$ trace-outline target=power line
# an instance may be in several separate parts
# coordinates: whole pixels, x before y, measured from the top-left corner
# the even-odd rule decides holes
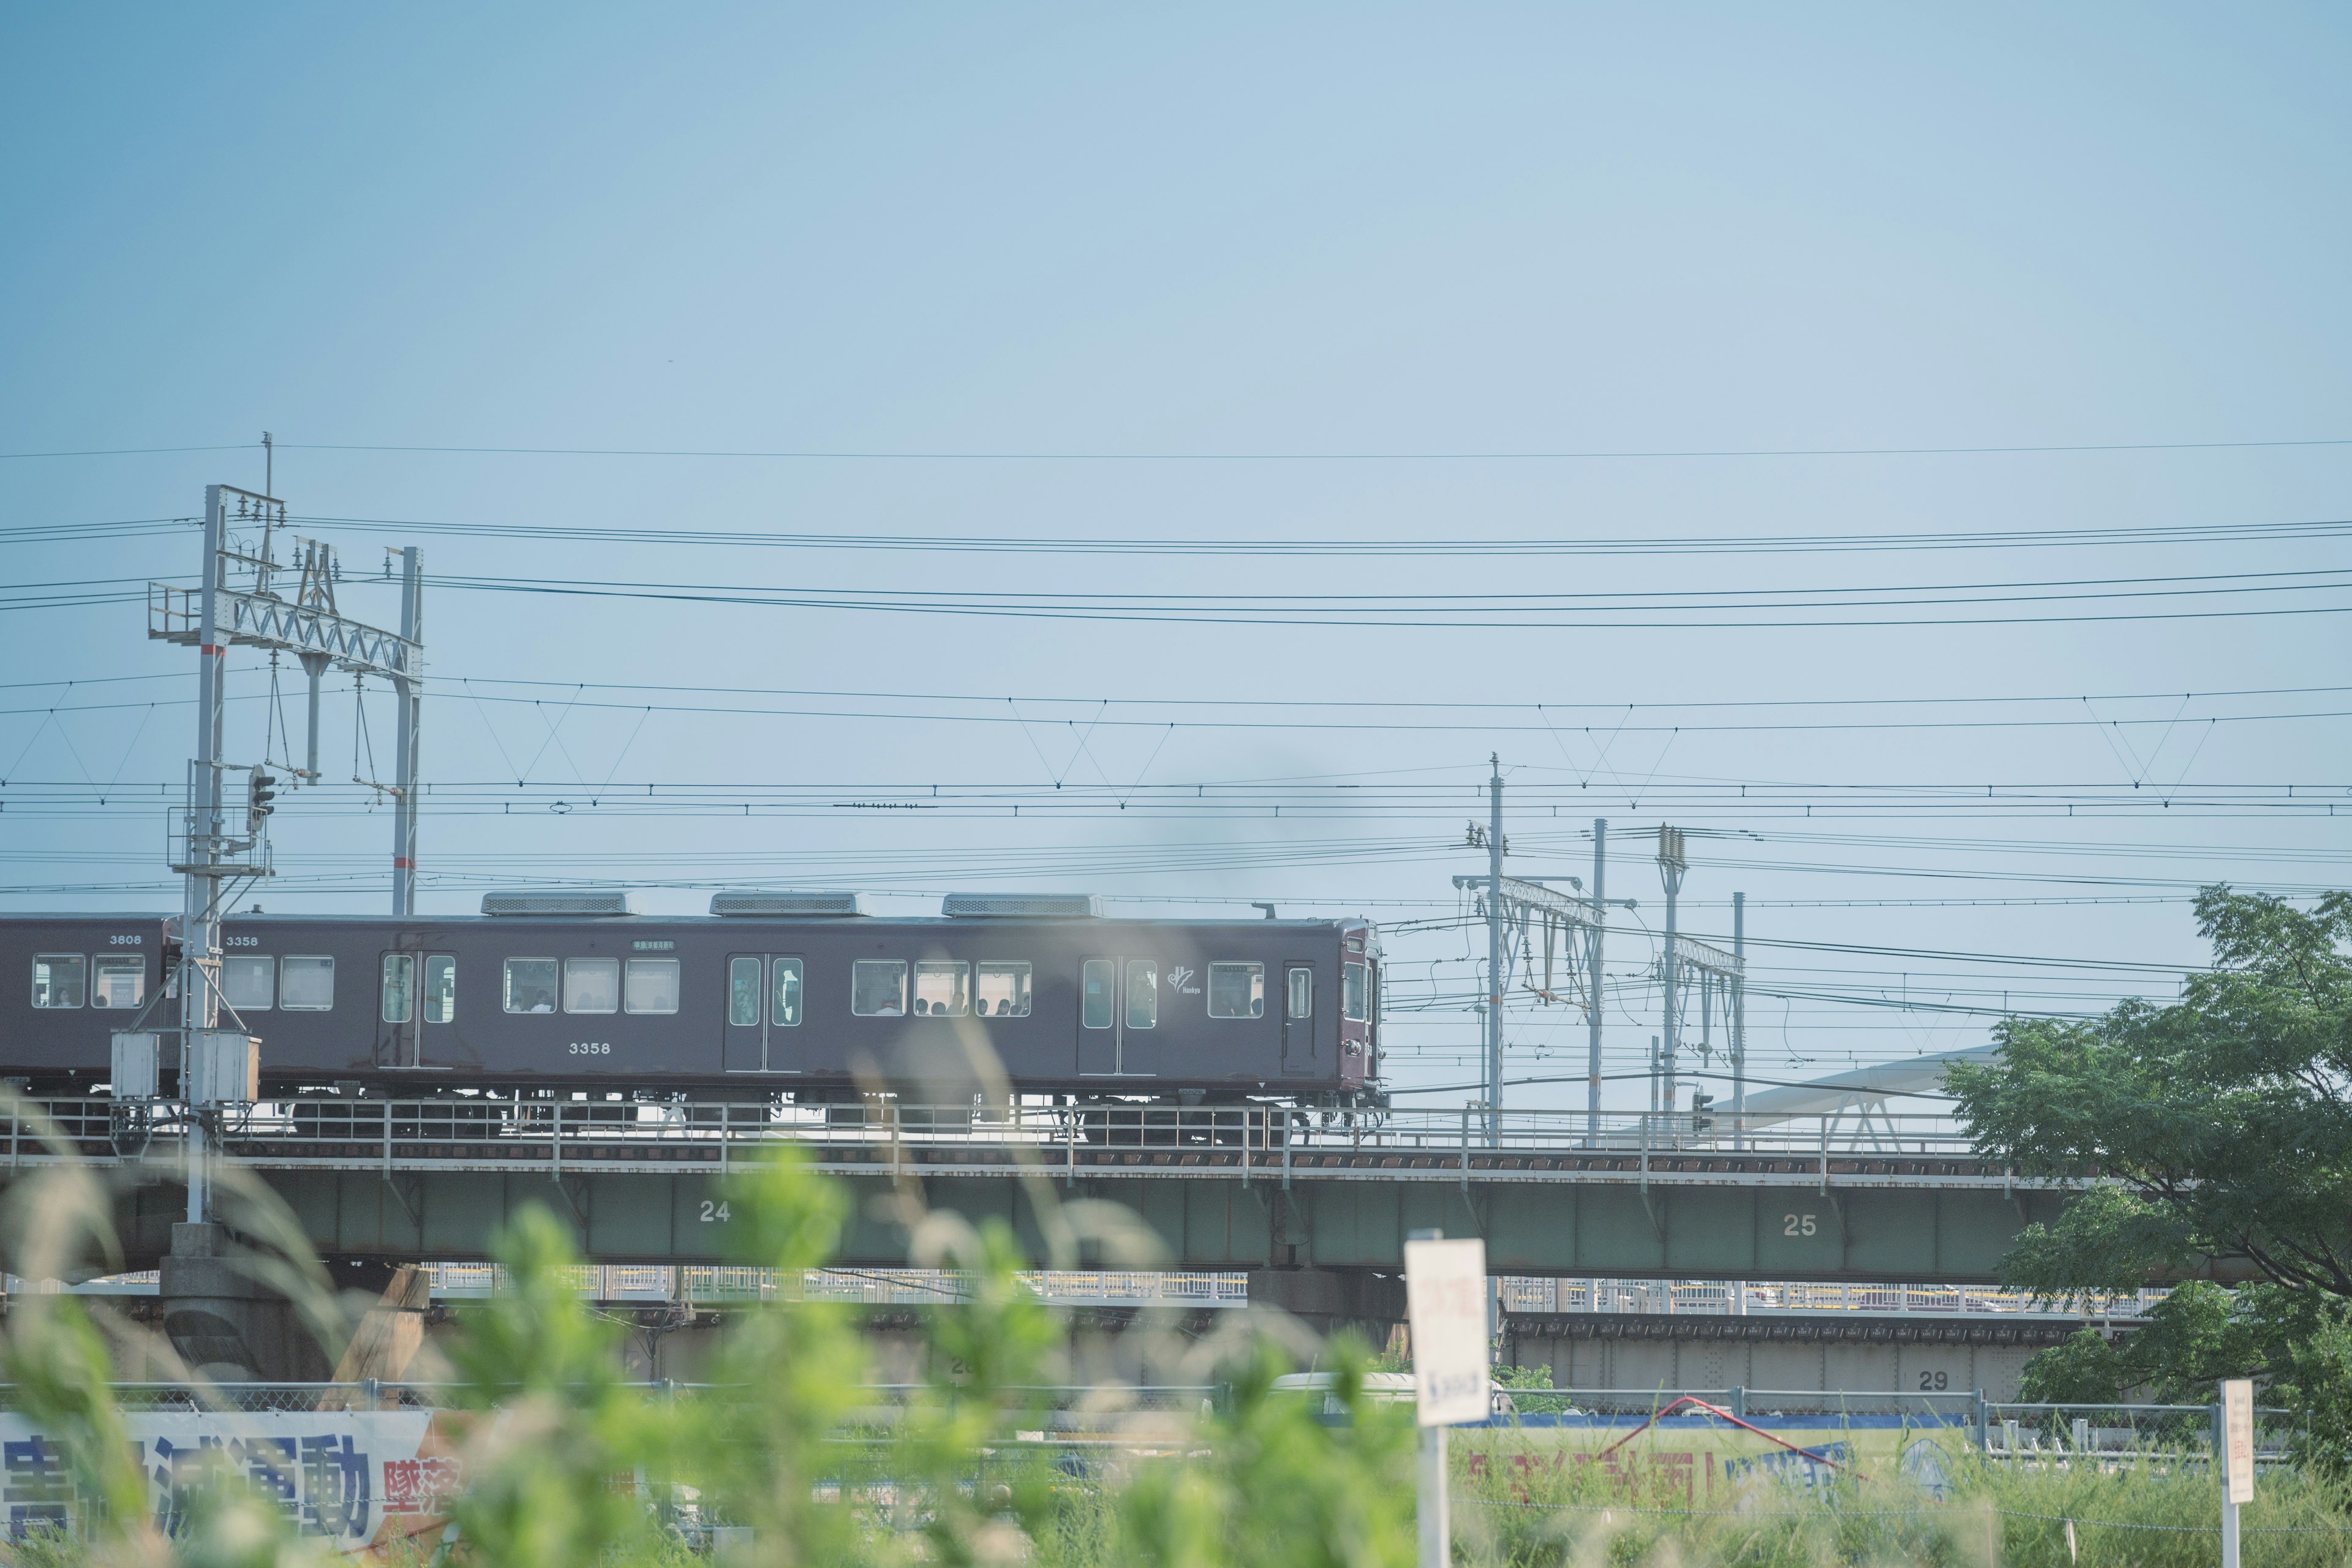
[[[1546,449],[1183,451],[790,448],[713,448],[276,442],[277,450],[467,456],[513,456],[863,462],[1247,463],[1305,462],[1483,462],[1591,460],[1668,460],[2079,454],[2324,448],[2352,446],[2352,438],[2310,438],[1857,447]],[[0,452],[0,459],[34,459],[258,450],[257,442],[216,445]]]

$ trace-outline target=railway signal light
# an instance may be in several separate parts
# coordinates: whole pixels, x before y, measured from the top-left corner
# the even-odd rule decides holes
[[[248,833],[258,832],[264,821],[274,809],[273,802],[277,792],[277,780],[260,766],[252,771],[248,796]]]

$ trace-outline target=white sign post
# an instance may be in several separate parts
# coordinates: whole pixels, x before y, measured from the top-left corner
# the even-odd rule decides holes
[[[1482,1239],[1409,1239],[1403,1248],[1420,1438],[1418,1464],[1418,1561],[1421,1568],[1450,1568],[1450,1518],[1447,1504],[1447,1426],[1483,1420],[1489,1415],[1488,1334],[1485,1244]]]
[[[2221,1382],[2222,1518],[2221,1524],[2222,1568],[2240,1568],[2240,1507],[2252,1500],[2254,1489],[2254,1426],[2252,1381],[2241,1379]]]

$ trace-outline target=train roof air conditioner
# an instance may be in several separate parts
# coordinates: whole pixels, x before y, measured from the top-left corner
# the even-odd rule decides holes
[[[709,911],[716,917],[865,917],[871,913],[866,896],[859,892],[748,889],[714,893]]]
[[[486,916],[625,916],[635,914],[630,895],[626,890],[562,889],[519,890],[484,894],[480,911]]]
[[[1100,896],[1076,894],[952,894],[944,898],[942,915],[955,918],[1100,919],[1103,913]]]

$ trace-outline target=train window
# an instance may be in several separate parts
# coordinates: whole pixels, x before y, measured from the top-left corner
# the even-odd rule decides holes
[[[136,1008],[143,1000],[145,974],[144,958],[100,955],[93,962],[89,1005],[98,1008]]]
[[[758,1026],[760,1018],[761,960],[751,956],[736,956],[730,960],[728,989],[728,1022],[730,1026],[751,1027]]]
[[[276,960],[267,955],[229,955],[221,959],[220,996],[228,1006],[240,1012],[270,1010],[275,1003],[276,979]]]
[[[386,953],[382,960],[382,995],[381,1015],[383,1021],[394,1024],[407,1024],[413,1017],[415,959],[412,954]]]
[[[1126,1027],[1129,1029],[1149,1029],[1156,1026],[1159,997],[1157,966],[1154,961],[1131,960],[1128,962],[1126,976]]]
[[[457,962],[453,955],[429,955],[425,960],[424,994],[425,1021],[429,1024],[446,1025],[454,1020]]]
[[[961,1016],[970,1012],[969,965],[959,962],[924,961],[916,963],[913,1010],[917,1016]]]
[[[288,1010],[331,1010],[333,997],[333,958],[330,956],[289,956],[280,961],[279,985],[281,1008]]]
[[[78,1008],[84,1005],[87,979],[87,958],[79,954],[37,954],[33,961],[33,1006],[37,1008]]]
[[[1350,963],[1343,965],[1343,1016],[1347,1021],[1364,1022],[1370,1018],[1370,970],[1366,964]]]
[[[778,1026],[797,1026],[803,1019],[803,961],[798,958],[780,958],[773,960],[771,1023]],[[753,1013],[756,1019],[756,1000]]]
[[[1310,1019],[1313,1013],[1313,971],[1307,968],[1292,968],[1287,973],[1286,1017],[1292,1020]]]
[[[624,1009],[630,1014],[676,1014],[679,1005],[679,961],[673,959],[632,958],[626,961],[624,991]]]
[[[504,1010],[509,1014],[552,1013],[556,1010],[556,995],[559,968],[558,961],[552,958],[509,958],[504,962]]]
[[[861,1016],[899,1016],[906,1012],[907,964],[901,961],[859,961],[853,963],[852,1013]]]
[[[982,1016],[1024,1017],[1031,1014],[1032,964],[1024,960],[978,963],[975,993],[978,1012]]]
[[[1115,965],[1110,960],[1087,960],[1082,966],[1083,1026],[1092,1029],[1107,1029],[1112,1027],[1114,1004]]]
[[[607,1014],[618,1011],[620,967],[617,958],[573,958],[564,961],[564,1012],[571,1014]]]
[[[1261,963],[1213,963],[1210,965],[1207,1008],[1211,1017],[1241,1019],[1263,1017],[1265,1007],[1265,965]]]

